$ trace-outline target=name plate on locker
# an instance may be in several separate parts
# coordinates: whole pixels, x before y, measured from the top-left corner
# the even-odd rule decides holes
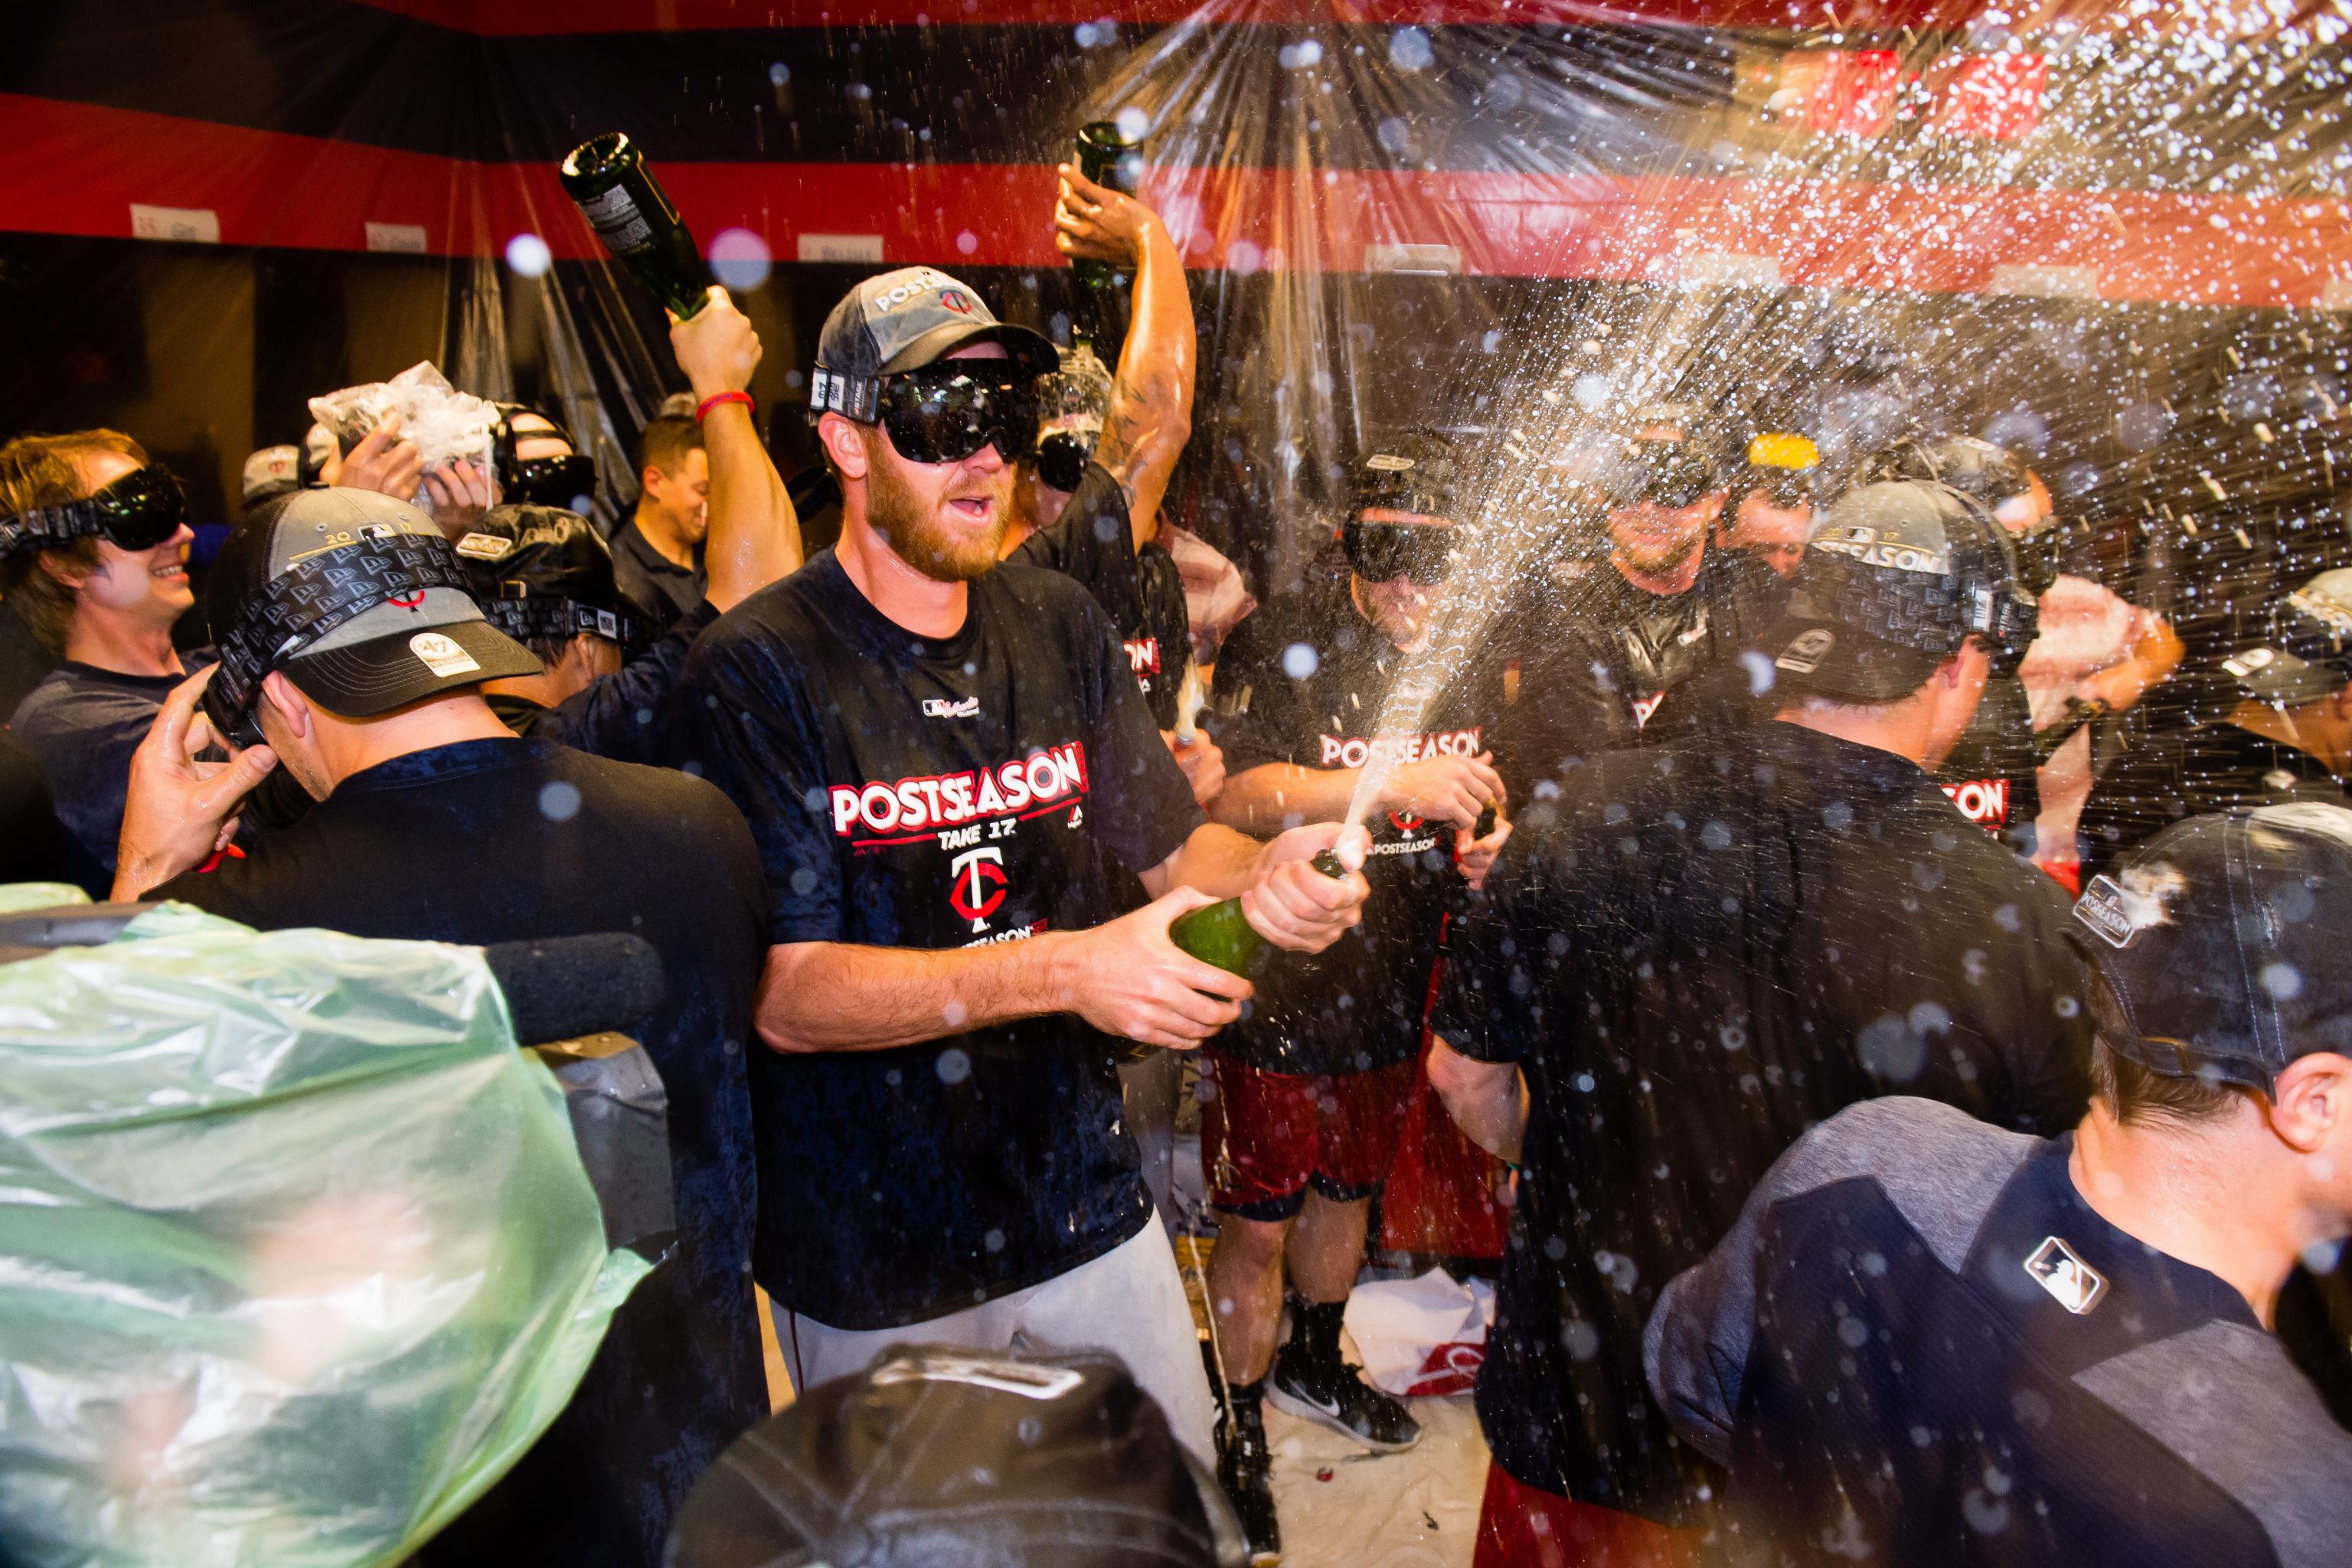
[[[131,203],[130,206],[132,237],[170,242],[220,244],[218,216],[211,209],[186,209]]]

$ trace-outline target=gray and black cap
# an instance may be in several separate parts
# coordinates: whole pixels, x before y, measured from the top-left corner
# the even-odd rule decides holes
[[[486,621],[456,554],[431,519],[407,502],[371,491],[338,488],[299,490],[264,502],[233,531],[217,557],[206,584],[206,609],[221,662],[205,695],[205,708],[224,733],[241,731],[262,679],[274,668],[327,710],[349,718],[369,718],[442,692],[499,678],[540,674],[541,660]]]
[[[2035,633],[2035,602],[2020,582],[2014,550],[2004,531],[1979,504],[1938,483],[1884,482],[1851,489],[1815,521],[1788,610],[1762,644],[1783,684],[1834,699],[1866,704],[1896,700],[1915,691],[1972,636],[1982,637],[1992,650],[2020,654]]]
[[[999,322],[976,289],[930,267],[909,267],[868,278],[842,299],[828,315],[821,331],[810,400],[811,421],[828,411],[869,423],[877,417],[881,378],[929,364],[961,348],[976,342],[1001,342],[1018,367],[1035,377],[1055,372],[1060,363],[1051,341],[1028,328]]]
[[[2296,707],[2334,695],[2352,682],[2352,567],[2320,573],[2287,596],[2273,611],[2269,636],[2262,642],[2242,649],[2221,661],[2221,668],[2247,696],[2275,708]]]
[[[2101,1031],[2108,1047],[2164,1077],[2214,1079],[2272,1094],[2277,1075],[2300,1057],[2324,1051],[2352,1055],[2352,976],[2342,963],[2343,933],[2352,927],[2352,809],[2330,804],[2295,803],[2193,817],[2167,828],[2138,847],[2112,875],[2095,876],[2075,906],[2075,916],[2095,939],[2085,945],[2121,1005],[2127,1029]]]

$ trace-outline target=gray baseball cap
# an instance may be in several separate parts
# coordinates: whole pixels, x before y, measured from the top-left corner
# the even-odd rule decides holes
[[[2262,643],[2243,648],[2222,661],[2222,669],[2252,699],[2278,708],[2300,706],[2332,695],[2352,682],[2352,567],[2320,573],[2287,596],[2273,611],[2270,636]]]
[[[208,579],[206,607],[226,673],[254,687],[273,667],[327,710],[348,718],[368,718],[437,693],[495,679],[543,673],[540,659],[489,624],[468,590],[457,559],[431,519],[404,501],[367,490],[316,488],[277,497],[257,508],[226,542]],[[365,587],[365,544],[415,540],[411,552],[442,563],[425,587],[394,582],[329,630],[289,647],[275,642],[264,648],[237,632],[272,600],[280,613],[269,625],[298,634],[348,587]]]
[[[836,303],[821,330],[809,409],[812,420],[826,411],[869,422],[875,417],[880,379],[930,363],[969,344],[992,342],[1003,344],[1015,363],[1033,376],[1055,373],[1060,363],[1051,341],[1028,328],[999,322],[976,289],[930,267],[909,267],[866,279]]]

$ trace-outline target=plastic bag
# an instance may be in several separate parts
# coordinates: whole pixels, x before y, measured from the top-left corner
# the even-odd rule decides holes
[[[602,1219],[551,1075],[515,1047],[506,1010],[478,950],[298,931],[265,935],[173,904],[140,916],[116,942],[0,966],[0,1532],[12,1563],[297,1568],[397,1562],[508,1469],[565,1405],[644,1261],[605,1249]]]
[[[332,432],[345,453],[381,424],[386,414],[398,413],[402,418],[401,437],[415,446],[428,472],[462,458],[490,465],[493,432],[500,415],[494,404],[457,389],[430,362],[421,362],[384,382],[348,387],[308,400],[313,417]]]
[[[1461,1284],[1441,1268],[1413,1279],[1369,1282],[1358,1285],[1346,1304],[1345,1325],[1362,1359],[1365,1374],[1378,1387],[1399,1397],[1467,1394],[1475,1384],[1495,1311],[1494,1286],[1480,1279]]]

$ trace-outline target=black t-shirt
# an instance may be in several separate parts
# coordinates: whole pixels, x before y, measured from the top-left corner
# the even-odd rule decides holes
[[[2222,720],[2167,729],[2146,736],[2095,781],[2083,808],[2078,826],[2078,847],[2085,878],[2108,871],[2133,848],[2167,826],[2189,816],[2230,809],[2309,801],[2347,805],[2346,782],[2308,753]]]
[[[1058,572],[1084,585],[1111,621],[1160,730],[1172,729],[1189,646],[1189,623],[1181,574],[1171,557],[1156,544],[1135,550],[1127,498],[1119,481],[1099,464],[1089,463],[1080,482],[1055,522],[1033,533],[1007,558],[1013,563]]]
[[[12,605],[0,600],[0,715],[11,714],[28,693],[42,682],[59,662],[58,656],[43,644]]]
[[[2035,848],[2034,826],[2041,810],[2037,779],[2041,755],[2035,742],[2030,701],[2023,681],[2014,674],[1990,676],[1975,715],[1934,777],[1963,814],[2019,852],[2031,855]]]
[[[877,612],[827,551],[737,608],[700,638],[688,659],[668,754],[718,784],[745,810],[766,869],[772,941],[932,949],[971,946],[1093,926],[1118,912],[1106,860],[1139,872],[1166,860],[1203,820],[1182,775],[1160,742],[1103,613],[1069,578],[1010,563],[971,582],[966,623],[948,639],[919,638]],[[910,1047],[753,1058],[752,1075],[760,1156],[759,1280],[781,1303],[832,1326],[862,1330],[919,1321],[1036,1284],[1102,1255],[1134,1235],[1150,1214],[1105,1037],[1066,1015],[948,1035]]]
[[[1539,575],[1513,609],[1514,635],[1523,662],[1520,693],[1498,736],[1507,780],[1523,800],[1536,780],[1559,780],[1610,749],[1680,738],[1709,725],[1713,707],[1676,705],[1671,719],[1652,724],[1668,694],[1735,660],[1776,621],[1787,600],[1788,585],[1767,566],[1744,552],[1709,548],[1691,588],[1665,596],[1634,587],[1607,561],[1570,563]]]
[[[131,754],[148,732],[166,697],[186,678],[184,673],[149,677],[124,674],[74,661],[64,661],[26,697],[15,711],[10,726],[38,760],[63,822],[89,854],[110,872],[116,863]],[[207,657],[192,655],[186,662],[190,672],[211,662]]]
[[[1729,1229],[1756,1181],[1805,1129],[1853,1101],[1894,1092],[1940,1100],[2006,1126],[2049,1134],[2074,1125],[2087,1100],[2088,1033],[2083,973],[2063,935],[2071,911],[2058,887],[1967,821],[1925,773],[1902,757],[1770,721],[1686,744],[1616,752],[1585,770],[1560,803],[1528,806],[1476,905],[1459,925],[1432,1027],[1466,1057],[1521,1064],[1533,1096],[1522,1183],[1477,1404],[1496,1459],[1522,1483],[1668,1521],[1684,1517],[1696,1457],[1673,1444],[1645,1390],[1641,1333],[1659,1289]]]
[[[614,673],[601,677],[552,709],[512,694],[492,694],[486,700],[503,722],[519,735],[545,739],[616,761],[654,763],[663,719],[694,640],[718,618],[718,610],[706,599],[681,616],[642,655]]]
[[[1366,871],[1371,889],[1361,922],[1319,956],[1284,952],[1265,967],[1244,1018],[1216,1037],[1218,1051],[1265,1070],[1299,1075],[1366,1071],[1410,1059],[1417,1053],[1429,980],[1445,913],[1461,888],[1451,824],[1377,812],[1366,823],[1374,838]],[[1258,766],[1284,763],[1321,770],[1360,768],[1369,761],[1383,703],[1407,658],[1354,607],[1343,577],[1264,606],[1235,628],[1221,655],[1218,679],[1229,710],[1215,728],[1230,778]],[[1476,663],[1429,703],[1405,760],[1433,754],[1478,755],[1503,706],[1499,672]]]
[[[179,878],[154,892],[262,929],[320,927],[363,936],[478,943],[618,931],[642,935],[662,956],[667,984],[662,1007],[636,1032],[667,1088],[679,1245],[629,1296],[572,1403],[520,1465],[418,1556],[417,1563],[555,1562],[653,1568],[673,1510],[725,1445],[769,1408],[749,1273],[753,1193],[751,1111],[744,1064],[765,941],[758,859],[740,816],[715,788],[670,772],[609,762],[538,740],[498,739],[458,742],[398,757],[350,777],[300,821],[267,837],[245,858]]]

